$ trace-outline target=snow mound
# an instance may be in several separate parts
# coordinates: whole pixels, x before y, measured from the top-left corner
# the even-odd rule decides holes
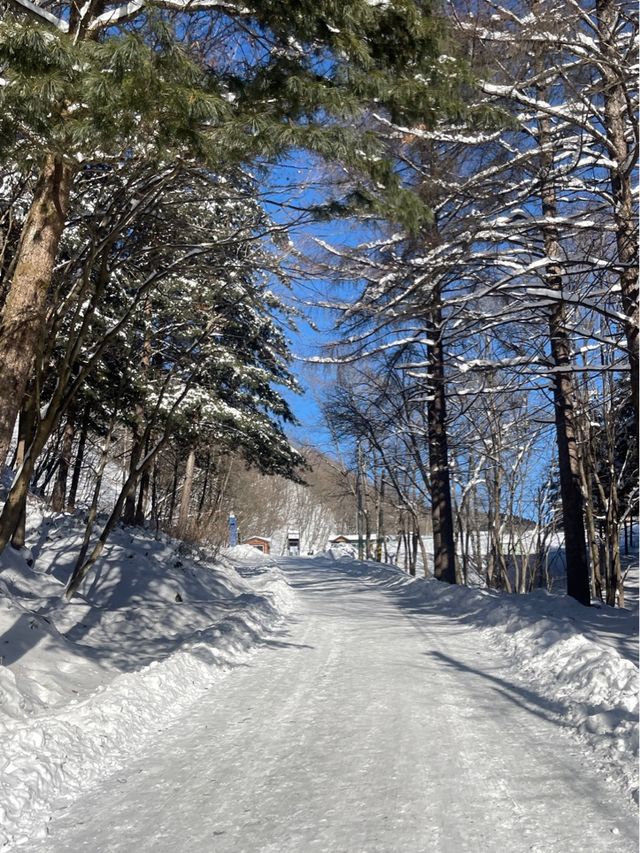
[[[274,559],[269,555],[265,554],[253,546],[245,544],[239,544],[239,545],[226,548],[222,552],[222,556],[233,562],[250,562],[259,565],[275,565]]]
[[[348,560],[350,561],[357,558],[357,550],[349,545],[346,544],[342,545],[333,545],[325,551],[317,555],[316,558],[327,558],[335,560]]]
[[[231,564],[204,558],[165,537],[158,541],[146,533],[121,530],[114,535],[93,575],[88,576],[79,596],[66,605],[60,597],[76,554],[81,531],[72,518],[38,519],[30,533],[35,545],[19,554],[8,548],[0,559],[4,569],[0,575],[0,737],[3,747],[0,759],[0,843],[16,845],[46,834],[46,825],[56,805],[76,800],[87,788],[123,765],[127,759],[194,704],[208,687],[246,659],[274,633],[294,604],[294,594],[278,568],[245,577]],[[260,562],[261,553],[251,548],[253,562]]]

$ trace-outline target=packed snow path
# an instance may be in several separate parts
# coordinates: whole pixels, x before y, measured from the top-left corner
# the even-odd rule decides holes
[[[637,851],[637,831],[633,812],[618,790],[610,786],[554,717],[552,708],[518,681],[496,652],[482,648],[472,626],[403,606],[393,593],[340,571],[340,565],[326,560],[288,560],[281,565],[300,598],[297,612],[282,634],[210,690],[192,714],[158,736],[154,747],[77,803],[57,811],[50,825],[50,838],[29,848],[34,851],[106,851],[173,853],[190,850],[200,853],[305,853],[309,851],[488,853]]]

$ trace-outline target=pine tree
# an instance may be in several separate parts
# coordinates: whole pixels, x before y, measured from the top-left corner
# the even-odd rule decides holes
[[[246,8],[206,1],[156,0],[151,3],[107,4],[102,0],[79,9],[74,3],[59,5],[57,15],[40,5],[15,2],[16,18],[8,17],[0,25],[0,59],[4,80],[0,96],[0,137],[7,152],[38,173],[38,181],[17,249],[12,277],[0,322],[0,459],[4,460],[30,373],[36,341],[42,335],[53,269],[68,212],[71,187],[79,172],[93,162],[143,152],[148,159],[195,159],[211,168],[297,147],[357,164],[377,180],[393,184],[392,169],[369,154],[371,147],[339,120],[358,109],[364,97],[399,103],[410,89],[427,99],[428,89],[418,75],[437,50],[437,32],[428,13],[421,12],[421,4],[406,3],[402,8],[356,0],[346,3],[257,3]],[[182,16],[203,15],[228,21],[227,62],[189,41]],[[247,46],[245,64],[234,63],[235,47]]]

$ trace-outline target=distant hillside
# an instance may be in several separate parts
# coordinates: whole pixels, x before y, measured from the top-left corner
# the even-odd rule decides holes
[[[299,485],[277,477],[262,476],[238,463],[234,463],[222,504],[224,518],[232,510],[237,517],[241,540],[255,534],[272,538],[272,552],[278,554],[286,551],[287,530],[299,530],[301,535],[301,551],[306,552],[323,550],[331,536],[338,533],[355,533],[357,527],[356,490],[356,474],[316,449],[305,448],[302,452],[311,469],[302,473],[307,485]],[[375,535],[379,496],[371,483],[367,483],[365,501],[371,532]],[[398,512],[392,501],[384,500],[384,514],[388,531],[396,534]]]

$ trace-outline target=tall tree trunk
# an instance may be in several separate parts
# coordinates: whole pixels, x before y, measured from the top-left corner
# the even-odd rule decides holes
[[[141,476],[138,492],[138,497],[135,514],[135,524],[138,526],[143,526],[146,518],[146,511],[151,473],[148,468]],[[145,454],[149,451],[150,436],[148,434],[145,441],[144,452]]]
[[[157,539],[159,535],[160,525],[160,518],[158,500],[158,466],[156,461],[153,466],[152,470],[151,485],[151,493],[150,497],[151,503],[151,518],[154,529],[154,534]]]
[[[76,432],[74,412],[70,410],[65,424],[59,457],[57,473],[51,498],[51,506],[54,512],[62,512],[65,507],[65,500],[67,488],[68,471],[70,466],[72,450]]]
[[[497,587],[511,593],[512,587],[504,552],[503,543],[503,520],[501,504],[502,500],[502,479],[499,460],[491,460],[491,475],[488,479],[491,498],[489,516],[490,520],[489,529],[494,573],[494,577],[497,581]]]
[[[429,341],[428,354],[430,393],[427,408],[429,459],[434,547],[434,575],[437,579],[456,584],[455,540],[448,454],[448,445],[446,427],[446,402],[444,368],[444,355],[442,341],[442,325],[443,321],[439,290],[435,288],[433,297],[436,302],[429,315],[428,330]]]
[[[47,299],[58,249],[66,218],[74,172],[58,155],[46,154],[30,208],[23,227],[15,261],[15,269],[0,321],[0,466],[5,463],[17,416],[22,404],[39,340],[43,336],[46,319]]]
[[[25,459],[27,449],[31,441],[36,413],[36,398],[33,390],[25,399],[23,407],[20,414],[18,440],[16,451],[15,464],[16,468],[22,467]],[[26,512],[27,496],[25,492],[20,506],[19,515],[11,540],[12,546],[17,549],[24,548],[26,536]]]
[[[195,466],[195,448],[191,447],[188,456],[186,465],[185,476],[182,488],[178,521],[179,531],[180,535],[185,536],[189,521],[189,513]]]
[[[176,454],[174,461],[173,473],[169,504],[166,521],[168,529],[171,529],[173,524],[173,518],[177,494],[178,483],[179,463],[178,458]]]
[[[129,477],[136,469],[139,462],[143,455],[145,438],[144,433],[139,427],[142,418],[139,411],[132,432],[132,441],[129,465]],[[136,524],[136,491],[135,486],[126,496],[122,518],[124,524],[130,526]]]
[[[129,514],[133,519],[133,523],[139,526],[144,526],[146,504],[150,478],[150,470],[146,469],[142,474],[140,480],[138,498],[135,508],[128,506],[125,510],[125,514]],[[148,376],[152,355],[151,336],[150,330],[151,326],[151,303],[147,299],[144,313],[145,319],[144,340],[141,365],[143,376]],[[144,409],[141,405],[137,410],[136,420],[140,431],[144,423]],[[148,429],[145,433],[143,452],[145,454],[149,451],[150,434]]]
[[[363,475],[363,462],[361,445],[358,439],[356,454],[356,463],[357,467],[356,480],[356,530],[358,539],[357,543],[358,559],[363,561],[364,557],[364,516],[363,485],[362,481]]]
[[[567,581],[567,594],[586,606],[590,605],[590,587],[589,564],[583,518],[584,502],[581,484],[581,473],[576,404],[576,396],[570,337],[567,332],[566,306],[562,298],[562,285],[561,252],[557,224],[557,211],[556,192],[553,180],[554,155],[551,149],[552,138],[550,120],[546,115],[538,119],[540,154],[540,192],[543,218],[542,233],[546,257],[548,262],[545,279],[547,287],[559,295],[549,312],[549,334],[554,372],[552,378],[559,466]]]
[[[372,559],[371,539],[372,535],[367,486],[366,477],[363,475],[363,505],[364,525],[365,547],[366,560]]]
[[[620,4],[611,0],[596,0],[600,49],[607,61],[600,63],[599,67],[602,75],[605,125],[605,131],[609,144],[610,176],[618,258],[621,269],[620,276],[622,307],[627,320],[625,328],[631,377],[631,393],[635,419],[633,434],[636,442],[638,434],[639,377],[638,304],[638,240],[636,216],[633,198],[633,175],[637,164],[632,157],[631,145],[627,138],[636,117],[629,115],[624,84],[621,76],[615,41],[620,15]]]
[[[402,520],[403,516],[401,510],[398,517],[397,526],[397,531],[396,549],[393,561],[394,565],[399,566],[399,559],[403,538],[402,526],[403,522]]]
[[[593,598],[603,601],[603,581],[600,564],[600,557],[596,524],[597,509],[594,505],[594,473],[596,466],[592,439],[590,434],[589,413],[586,403],[586,394],[582,400],[583,413],[577,424],[581,427],[580,434],[580,440],[584,449],[580,459],[580,468],[583,493],[584,497],[585,529],[591,566],[591,594]]]
[[[420,528],[418,516],[416,514],[415,521],[415,527],[418,544],[423,564],[423,573],[425,577],[429,577],[429,567],[428,556],[421,530]]]
[[[203,515],[209,490],[209,486],[211,474],[211,450],[207,448],[204,473],[204,478],[199,502],[198,503],[197,518],[199,524],[201,522]]]
[[[384,511],[385,487],[385,479],[384,474],[381,474],[379,486],[377,493],[377,513],[376,536],[376,541],[375,558],[377,562],[382,562],[383,556],[383,549],[385,542]]]
[[[90,406],[87,404],[84,409],[80,429],[80,436],[74,464],[67,502],[67,510],[71,512],[75,509],[75,505],[80,478],[82,470],[88,435],[90,412]]]

